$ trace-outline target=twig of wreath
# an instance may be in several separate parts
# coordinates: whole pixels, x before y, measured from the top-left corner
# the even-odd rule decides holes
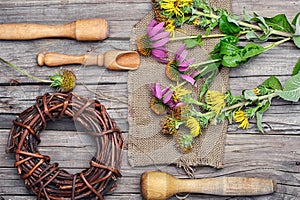
[[[121,132],[106,111],[105,107],[96,100],[90,100],[86,98],[77,96],[73,93],[67,94],[56,93],[52,94],[47,94],[36,98],[36,103],[21,113],[14,121],[9,135],[6,153],[14,151],[16,160],[15,166],[22,179],[25,181],[25,185],[37,196],[37,199],[51,199],[55,200],[62,199],[104,199],[103,196],[116,187],[117,178],[122,176],[119,171],[122,158],[122,152],[124,145],[124,139]],[[50,163],[50,157],[40,153],[37,147],[41,140],[39,135],[46,127],[48,120],[58,119],[65,116],[69,117],[78,122],[96,139],[97,149],[90,163],[90,167],[76,174],[70,174],[65,170],[58,167],[58,163]]]

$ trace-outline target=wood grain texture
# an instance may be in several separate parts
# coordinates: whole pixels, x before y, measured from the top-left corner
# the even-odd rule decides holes
[[[104,18],[109,22],[110,34],[108,39],[100,42],[82,42],[66,39],[42,39],[30,41],[0,41],[0,56],[39,78],[46,79],[59,69],[39,67],[36,62],[36,55],[41,52],[58,52],[77,55],[88,53],[104,53],[109,50],[119,49],[128,50],[131,29],[151,8],[150,0],[63,0],[43,1],[31,0],[27,1],[19,0],[1,0],[0,5],[0,23],[26,23],[57,24],[68,23],[78,19],[99,17]],[[274,99],[272,107],[268,110],[263,119],[263,125],[267,134],[260,134],[253,120],[248,130],[237,129],[237,124],[229,125],[226,141],[224,169],[218,170],[207,167],[197,167],[195,173],[197,178],[236,176],[271,178],[278,182],[277,191],[271,195],[239,198],[233,197],[229,199],[254,199],[258,200],[289,199],[298,199],[300,195],[300,152],[299,148],[300,138],[300,104],[281,101]],[[30,200],[37,199],[25,187],[23,182],[13,167],[14,159],[13,154],[4,154],[11,122],[19,113],[34,103],[36,96],[42,95],[47,92],[55,92],[48,85],[33,81],[0,63],[0,195],[6,199],[19,200]],[[108,107],[109,114],[113,117],[124,132],[125,138],[128,138],[127,109],[127,99],[131,97],[127,90],[127,72],[110,71],[94,66],[86,68],[82,66],[71,65],[64,67],[74,70],[78,79],[78,86],[74,89],[76,93],[93,98],[100,97],[90,92],[86,88],[103,93],[100,98],[102,103]],[[52,157],[52,162],[58,162],[61,166],[72,172],[77,172],[88,166],[88,161],[93,152],[93,142],[83,134],[76,132],[76,125],[68,119],[51,123],[42,134],[42,142],[39,146],[41,152]],[[270,75],[277,75],[283,82],[287,80],[292,69],[299,57],[299,50],[290,43],[285,43],[253,59],[249,63],[230,71],[230,87],[234,94],[239,95],[242,89],[250,89],[258,85]],[[105,199],[128,199],[137,200],[142,199],[140,192],[140,176],[144,171],[161,169],[181,178],[185,177],[182,171],[173,166],[153,166],[132,168],[127,161],[127,149],[125,149],[123,158],[122,177],[116,190]],[[262,15],[270,17],[280,13],[286,13],[290,20],[299,12],[300,1],[233,0],[232,9],[234,14],[241,15],[244,6],[249,12],[255,11]],[[228,197],[220,197],[207,195],[191,194],[188,199],[228,199]]]

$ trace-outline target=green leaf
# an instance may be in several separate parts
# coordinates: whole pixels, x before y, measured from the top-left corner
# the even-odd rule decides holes
[[[213,81],[215,76],[217,75],[218,71],[218,69],[214,69],[216,70],[212,71],[210,75],[208,76],[203,85],[201,91],[199,95],[199,100],[201,101],[203,97],[204,96],[211,85],[212,81]]]
[[[293,41],[295,45],[299,48],[300,48],[300,36],[293,36]]]
[[[293,38],[294,43],[299,49],[300,47],[300,13],[298,13],[295,18],[294,17],[293,24],[294,24],[296,28]]]
[[[230,22],[227,17],[228,16],[222,15],[219,19],[219,27],[221,32],[225,34],[231,35],[236,34],[240,32],[240,27],[233,22]]]
[[[293,76],[289,79],[287,81],[284,86],[283,90],[277,90],[275,91],[279,96],[285,100],[289,101],[298,102],[300,97],[300,74],[296,74],[298,75]]]
[[[256,42],[263,41],[267,41],[271,34],[271,31],[268,31],[260,35],[253,31],[249,32],[246,35],[247,40],[253,41]]]
[[[253,43],[250,43],[246,45],[241,51],[242,56],[244,61],[245,61],[250,58],[256,56],[260,54],[265,51],[264,47],[261,46],[257,44]]]
[[[242,57],[238,54],[233,54],[231,55],[224,55],[222,61],[222,65],[226,67],[229,67],[233,68],[238,66],[242,61]]]
[[[299,18],[300,14],[300,12],[298,13],[297,13],[292,21],[292,24],[296,26],[297,20]]]
[[[260,86],[263,86],[270,89],[278,90],[282,90],[282,86],[278,78],[274,76],[271,76],[263,82]]]
[[[263,133],[264,133],[264,131],[262,125],[262,121],[263,113],[271,106],[271,102],[267,99],[259,103],[260,108],[261,107],[256,113],[256,121],[258,129]]]
[[[238,37],[227,35],[229,36],[226,36],[220,39],[220,42],[216,44],[213,51],[209,53],[211,54],[215,54],[220,51],[220,50],[222,43],[226,43],[231,44],[233,45],[238,43],[239,39]]]
[[[250,22],[253,17],[250,15],[249,14],[246,10],[244,6],[243,11],[244,19],[246,22]]]
[[[199,45],[200,48],[203,44],[202,36],[200,35],[196,36],[198,37],[192,39],[188,39],[184,40],[185,45],[186,43],[186,48],[193,48],[198,45]]]
[[[264,133],[264,130],[262,126],[262,120],[263,114],[259,112],[256,112],[256,123],[258,128],[260,132]]]
[[[294,33],[294,30],[287,18],[285,14],[279,14],[271,18],[264,18],[267,25],[268,25],[274,29],[275,30],[276,30],[289,33]]]
[[[237,47],[229,43],[225,42],[222,41],[220,44],[220,54],[223,55],[229,55],[236,54],[238,53],[240,49]]]
[[[296,64],[293,69],[292,76],[297,75],[299,73],[300,69],[300,58],[299,58],[297,63]]]
[[[256,95],[253,90],[244,90],[242,93],[245,99],[248,100],[254,101],[258,99],[258,97]]]
[[[248,33],[247,32],[246,38],[250,40],[256,41],[267,41],[269,37],[271,34],[271,28],[266,22],[264,17],[257,15],[259,14],[254,13],[254,17],[250,20],[255,21],[256,21],[258,25],[262,30],[262,33],[259,35],[253,31]]]

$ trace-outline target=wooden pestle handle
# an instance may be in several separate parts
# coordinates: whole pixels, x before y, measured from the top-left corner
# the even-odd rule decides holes
[[[83,64],[87,66],[92,65],[104,66],[103,65],[103,55],[101,54],[96,55],[92,54],[85,54],[77,56],[73,55],[62,54],[60,53],[50,52],[45,54],[43,53],[39,53],[37,57],[37,61],[39,66],[47,65],[48,66],[52,67],[64,65],[73,64]]]
[[[60,25],[53,25],[31,24],[0,24],[0,40],[30,40],[34,39],[55,37],[70,38],[75,39],[81,41],[97,41],[102,40],[108,37],[108,24],[106,20],[101,18],[92,18],[90,19],[84,19],[78,20],[68,24]]]
[[[143,174],[141,178],[141,190],[143,197],[147,200],[163,200],[168,198],[172,196],[177,193],[187,192],[192,193],[199,193],[215,195],[230,196],[242,196],[259,195],[263,195],[273,193],[276,189],[276,181],[269,179],[256,178],[236,177],[223,177],[215,178],[193,179],[178,179],[167,173],[161,172],[154,172],[150,171]]]

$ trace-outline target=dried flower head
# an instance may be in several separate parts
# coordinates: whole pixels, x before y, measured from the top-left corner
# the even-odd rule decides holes
[[[173,135],[177,133],[179,128],[182,123],[183,125],[183,122],[171,115],[167,115],[162,126],[162,132],[165,134],[169,135]]]
[[[155,113],[159,115],[169,112],[169,109],[172,108],[171,103],[169,103],[173,100],[171,100],[173,92],[174,91],[169,91],[170,89],[170,87],[165,87],[167,88],[162,89],[160,84],[155,82],[154,87],[149,86],[149,89],[154,98],[150,101],[150,109]]]
[[[185,44],[182,44],[178,49],[176,52],[174,60],[170,61],[166,66],[166,74],[169,79],[175,81],[177,81],[181,78],[185,79],[185,77],[183,73],[187,71],[189,68],[189,67],[195,60],[194,58],[188,59],[187,60],[188,52]]]
[[[54,74],[56,75],[50,76],[50,79],[52,82],[50,86],[55,87],[57,87],[57,90],[61,92],[65,92],[65,93],[70,91],[74,89],[76,84],[76,78],[75,74],[72,71],[68,70],[63,70],[59,73]]]
[[[147,34],[142,34],[144,35],[139,36],[136,42],[138,52],[145,56],[151,56],[158,61],[164,63],[168,63],[168,57],[167,50],[165,46],[169,41],[169,37],[170,33],[165,31],[164,32],[164,28],[165,22],[162,22],[158,23],[156,19],[152,20],[148,26],[147,30]]]
[[[177,135],[176,133],[176,137],[175,142],[177,147],[180,152],[184,153],[188,153],[192,150],[193,146],[194,139],[193,135],[189,134],[178,133]]]

